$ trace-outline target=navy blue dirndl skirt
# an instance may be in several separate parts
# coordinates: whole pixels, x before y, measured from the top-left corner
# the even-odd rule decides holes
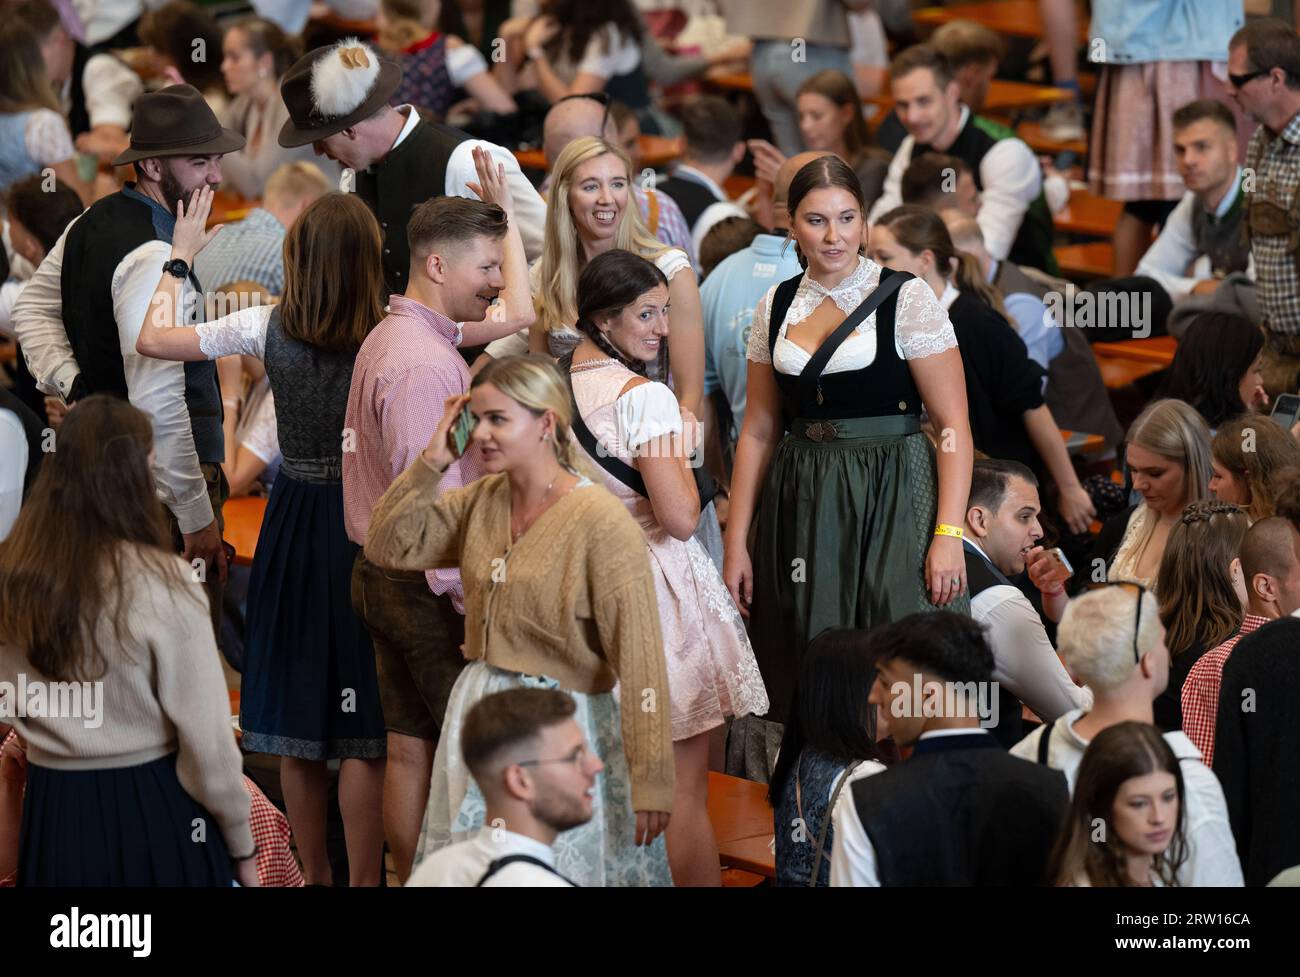
[[[230,856],[217,821],[181,786],[176,771],[176,753],[137,766],[90,770],[62,770],[28,764],[17,881],[18,886],[90,887],[231,886],[232,874]]]
[[[351,604],[351,574],[358,547],[346,537],[341,482],[309,482],[292,477],[281,469],[274,483],[258,541],[249,584],[245,659],[242,673],[240,718],[244,750],[314,760],[337,758],[380,758],[386,754],[386,735],[370,635]]]

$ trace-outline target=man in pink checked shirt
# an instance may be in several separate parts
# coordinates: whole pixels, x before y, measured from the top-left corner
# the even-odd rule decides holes
[[[345,524],[350,540],[364,546],[374,504],[425,447],[441,419],[447,398],[468,392],[471,375],[457,348],[464,322],[503,335],[531,326],[533,315],[524,249],[503,172],[479,158],[482,202],[449,196],[430,199],[416,208],[407,227],[411,258],[407,292],[391,297],[388,315],[367,337],[356,358],[346,414],[343,465]],[[352,579],[352,602],[372,636],[389,751],[382,794],[385,832],[402,883],[410,873],[427,798],[434,755],[450,690],[465,663],[459,650],[464,639],[463,598],[458,570],[403,572],[376,567],[358,553]],[[460,487],[483,474],[478,448],[471,448],[443,474],[442,490]]]

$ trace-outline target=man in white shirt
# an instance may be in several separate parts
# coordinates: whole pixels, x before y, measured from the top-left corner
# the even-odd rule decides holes
[[[978,219],[989,252],[996,258],[1034,267],[1054,274],[1058,270],[1052,254],[1053,221],[1043,194],[1043,175],[1038,160],[1028,146],[1005,127],[972,113],[960,100],[960,87],[945,56],[932,46],[923,44],[906,49],[890,65],[891,88],[899,118],[908,132],[892,161],[880,196],[870,212],[870,223],[902,203],[901,180],[914,158],[935,151],[963,159],[970,168],[981,196]]]
[[[1058,627],[1058,644],[1067,668],[1093,690],[1095,701],[1089,710],[1074,709],[1029,735],[1012,749],[1012,754],[1063,771],[1073,789],[1080,763],[1089,742],[1102,730],[1123,721],[1153,723],[1153,700],[1165,689],[1169,675],[1169,657],[1155,597],[1131,584],[1113,584],[1084,594],[1071,601]],[[1163,734],[1180,763],[1185,795],[1184,827],[1189,857],[1178,875],[1183,886],[1241,886],[1244,881],[1221,784],[1182,730]]]
[[[850,784],[851,804],[836,804],[830,886],[958,885],[971,886],[1040,884],[1068,804],[1066,783],[1059,773],[1010,756],[981,725],[989,709],[994,661],[979,624],[963,614],[938,610],[909,615],[872,631],[869,650],[877,662],[877,678],[868,700],[886,714],[891,738],[901,747],[913,747],[908,760]]]
[[[138,355],[136,341],[163,272],[183,278],[182,299],[185,322],[195,322],[202,303],[195,300],[202,287],[184,261],[169,261],[177,204],[204,187],[221,183],[220,156],[244,147],[243,136],[223,128],[198,91],[187,85],[176,85],[139,97],[129,149],[114,161],[116,165],[134,164],[138,182],[98,201],[68,226],[16,300],[12,318],[29,368],[40,389],[69,403],[91,394],[104,393],[124,397],[151,417],[156,457],[153,470],[158,493],[170,515],[177,548],[210,588],[215,627],[221,611],[220,588],[227,571],[220,518],[227,487],[220,468],[224,455],[220,396],[214,363],[176,363]]]
[[[989,729],[1008,747],[1021,739],[1021,702],[1044,720],[1053,720],[1072,708],[1087,708],[1093,699],[1089,691],[1074,684],[1049,640],[1042,619],[1026,595],[1009,579],[1024,572],[1026,556],[1044,535],[1038,517],[1041,510],[1037,480],[1027,467],[1015,461],[980,459],[974,465],[963,539],[971,600],[971,615],[986,627],[988,641],[994,656],[994,677],[1003,693],[997,728]]]
[[[425,859],[413,872],[407,886],[519,886],[566,887],[574,885],[556,869],[553,845],[559,833],[589,822],[593,811],[592,791],[604,764],[590,751],[582,729],[575,720],[576,703],[567,694],[554,689],[518,688],[491,694],[475,704],[466,716],[461,736],[463,758],[486,801],[485,825],[470,839],[445,847]]]

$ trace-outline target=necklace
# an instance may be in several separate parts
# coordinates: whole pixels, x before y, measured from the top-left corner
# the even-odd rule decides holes
[[[560,476],[558,472],[546,489],[537,507],[535,514],[525,513],[518,530],[512,527],[512,545],[517,542],[520,538],[545,509],[545,504],[556,482]]]

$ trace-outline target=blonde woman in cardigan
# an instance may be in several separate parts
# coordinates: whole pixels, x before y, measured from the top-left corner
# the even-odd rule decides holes
[[[459,566],[466,595],[466,657],[470,662],[452,690],[435,757],[430,794],[417,860],[482,826],[486,807],[459,754],[462,717],[483,696],[503,689],[524,686],[561,688],[575,697],[578,721],[606,766],[590,821],[563,833],[556,844],[557,870],[582,885],[671,885],[663,839],[674,797],[671,709],[654,584],[641,530],[617,499],[591,479],[569,428],[571,401],[562,377],[551,362],[531,355],[494,361],[474,379],[470,396],[451,398],[429,446],[379,499],[367,538],[366,557],[377,565],[410,571]],[[471,485],[438,495],[439,474],[456,458],[453,430],[467,403],[473,415],[472,438],[481,448],[487,475]],[[532,778],[521,764],[518,775],[524,785]]]

